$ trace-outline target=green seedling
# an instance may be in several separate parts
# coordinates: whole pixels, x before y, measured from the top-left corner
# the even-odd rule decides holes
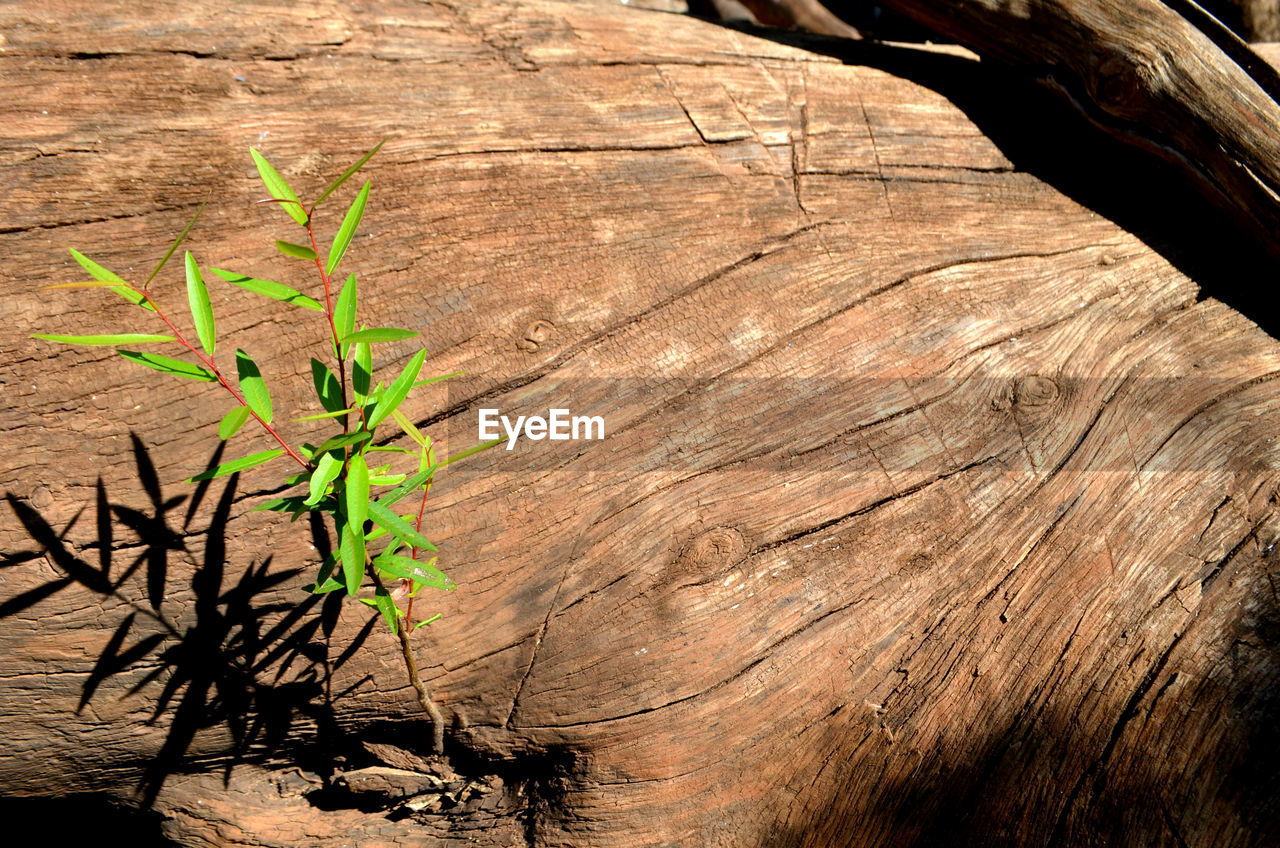
[[[132,315],[163,326],[165,332],[87,335],[39,334],[35,338],[67,344],[115,346],[125,359],[175,377],[219,384],[232,401],[218,428],[219,439],[231,440],[251,418],[275,445],[191,476],[193,483],[237,473],[287,457],[295,466],[285,479],[286,493],[258,507],[290,515],[292,520],[314,512],[332,522],[338,550],[318,564],[314,581],[304,588],[313,593],[342,592],[375,609],[399,642],[405,668],[420,705],[433,721],[433,749],[442,751],[444,720],[418,675],[410,633],[437,619],[439,614],[414,622],[413,604],[422,588],[450,591],[456,586],[437,566],[436,547],[423,534],[423,519],[432,482],[439,469],[502,441],[486,442],[439,461],[432,441],[400,409],[414,389],[455,375],[420,378],[428,351],[419,349],[387,384],[374,381],[371,346],[418,337],[418,332],[399,328],[358,326],[358,277],[350,272],[339,287],[337,270],[348,252],[366,209],[372,183],[366,181],[347,210],[327,253],[317,243],[314,215],[317,207],[358,172],[382,146],[382,142],[333,181],[309,207],[304,205],[288,183],[257,149],[250,152],[270,197],[260,202],[276,204],[305,232],[304,244],[281,240],[274,242],[284,256],[314,264],[318,281],[314,297],[277,282],[228,269],[205,269],[224,283],[322,315],[332,366],[312,357],[309,369],[321,412],[297,417],[294,421],[331,421],[336,432],[318,444],[292,444],[280,431],[270,391],[253,357],[244,350],[234,350],[234,381],[216,363],[216,324],[205,273],[189,250],[183,255],[191,331],[184,332],[155,299],[150,286],[195,225],[204,203],[139,287],[71,249],[71,255],[92,280],[59,284],[49,288],[105,288],[151,315]],[[392,425],[408,436],[411,448],[379,443],[380,426]],[[374,457],[408,455],[411,468],[401,471]],[[168,345],[183,358],[132,348],[144,345]],[[416,511],[401,512],[400,502],[421,492]]]

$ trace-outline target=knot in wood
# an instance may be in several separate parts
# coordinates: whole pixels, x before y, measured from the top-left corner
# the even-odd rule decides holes
[[[1097,66],[1093,80],[1093,99],[1098,106],[1112,115],[1123,116],[1130,114],[1140,107],[1145,98],[1143,94],[1144,84],[1135,63],[1121,58],[1112,56],[1105,59]]]
[[[1021,379],[1016,383],[1014,391],[1014,401],[1017,405],[1025,407],[1034,407],[1050,404],[1059,397],[1060,391],[1056,382],[1050,378],[1039,375],[1032,375]]]
[[[556,328],[550,321],[543,319],[537,319],[529,324],[525,329],[522,338],[516,342],[517,349],[527,352],[536,352],[555,332]]]
[[[734,528],[719,526],[702,532],[691,540],[680,554],[679,561],[681,570],[701,574],[715,573],[733,566],[741,560],[746,552],[746,545],[742,534]]]

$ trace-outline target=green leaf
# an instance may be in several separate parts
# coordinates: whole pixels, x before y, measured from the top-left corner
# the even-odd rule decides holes
[[[332,577],[327,577],[321,584],[308,584],[303,587],[303,590],[312,594],[324,594],[345,588],[345,584],[336,580]]]
[[[442,617],[442,614],[438,613],[429,619],[425,619],[415,624],[410,632],[414,632],[421,627],[432,623]]]
[[[371,346],[365,342],[355,342],[354,363],[352,369],[352,387],[357,406],[362,406],[367,398],[370,390],[372,365]]]
[[[198,208],[195,213],[161,259],[153,269],[144,282],[144,289],[154,279],[165,265],[177,248],[185,239],[196,222],[208,201],[208,195]]]
[[[268,462],[284,454],[282,449],[271,449],[220,465],[189,478],[186,482],[197,482],[216,478],[239,472]]]
[[[251,154],[254,160],[261,178],[271,197],[282,202],[281,204],[292,218],[299,224],[305,226],[307,222],[307,216],[295,193],[289,185],[262,155],[255,149],[251,148]]]
[[[134,304],[154,312],[154,308],[143,293],[135,289],[119,276],[89,259],[75,249],[70,249],[71,254],[78,264],[96,280],[106,282],[120,283],[111,290]]]
[[[363,580],[365,565],[364,533],[354,530],[349,522],[343,522],[340,528],[340,541],[339,550],[342,563],[346,587],[349,595],[356,595]]]
[[[404,473],[388,474],[373,474],[371,471],[370,482],[370,486],[383,486],[396,485],[402,482],[408,476]]]
[[[78,264],[94,279],[99,281],[117,283],[126,286],[130,285],[124,279],[100,265],[90,260],[72,247],[69,251]]]
[[[314,260],[317,258],[315,252],[311,247],[281,240],[277,240],[275,244],[278,251],[287,256],[307,260]]]
[[[328,412],[295,418],[291,420],[297,422],[304,422],[336,418],[353,413],[358,412],[356,408],[346,408],[332,412]]]
[[[390,492],[385,494],[373,503],[389,509],[411,492],[426,484],[432,478],[437,467],[434,465],[410,477]]]
[[[360,192],[350,206],[336,235],[331,249],[329,253],[326,273],[332,274],[342,259],[349,245],[362,218],[371,186],[370,182],[366,181]]]
[[[373,563],[376,567],[398,578],[407,579],[434,588],[450,591],[456,588],[456,584],[446,575],[434,566],[435,558],[426,563],[419,562],[411,558],[400,555],[384,555],[379,556]]]
[[[397,538],[414,547],[434,551],[438,550],[435,545],[428,540],[404,520],[378,501],[366,501],[365,505],[367,516]]]
[[[413,388],[422,387],[456,377],[465,375],[466,372],[453,372],[448,374],[433,377],[418,381],[414,383]]]
[[[69,289],[78,288],[112,288],[117,287],[117,284],[111,281],[89,280],[91,281],[80,281],[42,286],[39,289],[46,290]]]
[[[218,430],[219,438],[224,441],[229,440],[238,432],[251,415],[248,407],[240,406],[229,411],[221,420]]]
[[[200,273],[198,266],[191,252],[187,251],[185,256],[186,279],[189,302],[197,335],[206,354],[211,356],[214,352],[216,342],[214,317],[208,291]]]
[[[391,631],[394,635],[398,632],[398,627],[399,611],[389,593],[384,588],[380,588],[375,591],[375,603]]]
[[[157,354],[145,353],[126,350],[119,350],[120,355],[129,360],[161,372],[184,378],[208,382],[215,382],[217,377],[203,367],[170,357]]]
[[[383,145],[387,139],[385,136],[378,144],[332,183],[328,186],[312,206],[313,209],[317,206],[348,179],[367,163],[378,151]]]
[[[367,441],[371,438],[371,434],[367,431],[362,430],[333,437],[327,440],[314,450],[313,456],[317,456],[323,453]]]
[[[292,519],[296,520],[301,514],[308,511],[308,507],[301,496],[288,497],[271,499],[255,507],[254,511],[273,511],[292,514]]]
[[[428,448],[431,443],[430,438],[423,434],[403,412],[397,408],[393,408],[391,412],[393,418],[410,439],[423,448]]]
[[[266,423],[271,424],[273,412],[269,392],[256,364],[250,356],[242,350],[237,349],[236,354],[237,369],[241,390],[250,409]]]
[[[322,585],[327,583],[339,559],[339,554],[331,551],[322,561],[319,567],[316,579],[317,583]]]
[[[32,337],[61,343],[98,346],[132,344],[158,343],[173,341],[175,337],[162,335],[135,334],[80,335],[36,334]]]
[[[349,335],[353,332],[355,324],[358,298],[356,276],[350,273],[339,295],[334,309],[333,320],[339,338]],[[350,345],[342,344],[338,355],[345,360]]]
[[[418,351],[410,360],[401,373],[380,398],[368,418],[366,426],[370,429],[374,428],[399,407],[407,396],[423,365],[426,355],[426,349]]]
[[[370,505],[369,473],[365,457],[359,452],[352,454],[348,461],[345,479],[345,497],[346,513],[349,523],[363,536],[363,526],[367,518]]]
[[[323,311],[324,307],[317,301],[287,286],[273,281],[256,278],[230,271],[215,268],[211,271],[223,279],[248,291],[308,309],[319,311]]]
[[[340,339],[342,343],[361,342],[372,343],[397,341],[420,336],[419,332],[396,328],[369,328],[354,332]]]
[[[341,387],[337,378],[328,367],[313,357],[310,361],[314,388],[323,408],[330,412],[337,412],[343,408]]]
[[[319,502],[326,493],[329,484],[335,480],[342,470],[343,464],[343,458],[341,454],[334,452],[327,452],[319,457],[316,468],[312,474],[309,483],[309,496],[305,501],[306,505],[311,506]]]
[[[504,436],[494,440],[480,444],[464,450],[448,458],[439,464],[442,467],[463,459],[491,448],[506,441],[507,437]]]

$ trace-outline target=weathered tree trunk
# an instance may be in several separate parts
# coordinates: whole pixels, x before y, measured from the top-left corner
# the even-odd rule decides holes
[[[1082,166],[1070,181],[1032,153],[1045,128],[1022,129],[996,79],[965,57],[893,48],[850,48],[845,61],[695,20],[599,2],[378,3],[357,9],[340,4],[149,7],[26,3],[0,9],[1,142],[9,190],[0,197],[5,302],[0,529],[0,779],[10,812],[89,792],[153,805],[139,823],[186,845],[870,846],[875,845],[1266,845],[1278,828],[1277,575],[1280,346],[1117,223],[1074,200],[1099,196]],[[449,471],[432,491],[431,535],[459,591],[420,600],[446,616],[415,634],[422,673],[448,717],[447,762],[426,757],[430,735],[389,635],[360,604],[296,602],[318,555],[304,529],[253,509],[279,479],[269,466],[200,490],[181,482],[209,463],[224,402],[216,387],[174,383],[104,350],[52,347],[29,333],[128,330],[108,295],[37,288],[80,278],[67,246],[125,274],[144,273],[212,187],[190,245],[200,262],[313,286],[271,243],[292,234],[262,196],[246,147],[259,147],[302,192],[313,193],[386,134],[361,237],[348,251],[368,321],[423,329],[433,371],[467,376],[410,402],[408,414],[455,450],[476,442],[477,409],[604,416],[605,441],[524,441]],[[325,348],[311,315],[225,287],[214,294],[224,349],[245,348],[262,363],[281,420],[312,413],[307,357]],[[1133,214],[1195,220],[1153,181],[1142,204],[1106,208],[1172,256],[1175,238]],[[1051,128],[1085,159],[1098,142],[1063,119]],[[181,271],[168,270],[153,290],[183,311]],[[375,369],[397,369],[413,348],[381,344]],[[261,449],[252,435],[228,446],[223,460]],[[287,424],[297,442],[320,426]]]

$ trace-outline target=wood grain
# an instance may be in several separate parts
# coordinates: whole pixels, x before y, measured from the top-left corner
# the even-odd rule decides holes
[[[391,3],[363,6],[140,7],[47,2],[0,9],[0,144],[9,190],[0,195],[4,381],[0,598],[0,785],[9,796],[154,790],[166,835],[185,845],[461,844],[567,846],[1264,845],[1277,828],[1275,596],[1280,348],[1247,319],[1216,301],[1136,237],[1021,168],[944,95],[888,72],[686,18],[599,2]],[[428,599],[445,617],[418,634],[424,676],[450,718],[451,772],[421,756],[429,740],[388,634],[372,629],[361,604],[287,613],[317,555],[297,526],[252,510],[278,481],[272,466],[210,488],[194,509],[184,479],[207,464],[225,403],[212,387],[173,385],[109,352],[33,343],[29,333],[118,329],[119,310],[97,296],[37,288],[77,277],[67,246],[126,274],[148,268],[210,188],[216,193],[190,242],[200,262],[315,284],[271,249],[293,226],[264,206],[246,147],[258,146],[303,193],[313,193],[385,134],[362,235],[348,252],[369,321],[423,329],[433,372],[468,372],[448,388],[414,397],[406,411],[454,449],[474,443],[479,406],[526,414],[561,406],[606,418],[604,442],[530,442],[482,455],[433,487],[430,532],[460,590]],[[217,289],[219,333],[259,359],[279,410],[309,414],[307,357],[324,351],[311,314]],[[226,668],[250,633],[267,637],[247,675]],[[123,669],[102,660],[151,634],[157,645]],[[395,370],[414,348],[384,344],[374,368]],[[137,572],[113,592],[100,590],[104,561],[115,578],[142,555]],[[181,275],[172,269],[157,284],[181,313]],[[154,717],[165,679],[190,678]],[[250,746],[238,719],[269,719]],[[254,597],[241,609],[226,600],[237,585]]]

